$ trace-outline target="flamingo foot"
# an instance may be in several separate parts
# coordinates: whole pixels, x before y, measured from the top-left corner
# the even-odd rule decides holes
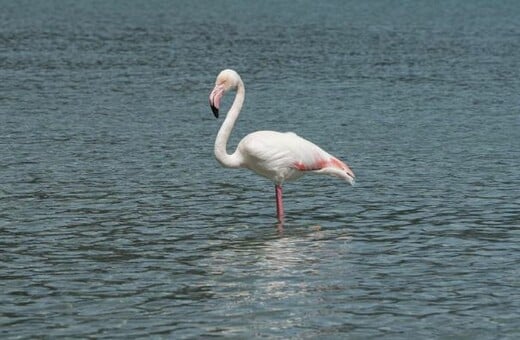
[[[280,222],[276,224],[276,228],[279,235],[283,235],[284,233],[284,224],[281,222]]]
[[[275,186],[276,199],[277,217],[279,224],[279,225],[283,226],[284,218],[283,198],[282,197],[282,189],[281,185],[277,184]]]

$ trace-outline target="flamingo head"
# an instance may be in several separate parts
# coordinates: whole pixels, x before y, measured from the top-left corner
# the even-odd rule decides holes
[[[209,103],[213,113],[217,119],[218,118],[220,105],[221,100],[224,94],[230,90],[235,89],[240,85],[241,79],[237,72],[231,69],[227,69],[220,72],[216,79],[215,86],[209,96]]]

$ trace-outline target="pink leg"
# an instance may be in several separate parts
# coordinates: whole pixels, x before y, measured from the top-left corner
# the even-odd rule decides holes
[[[276,200],[277,216],[279,223],[283,223],[284,217],[283,201],[282,196],[282,186],[278,184],[276,184],[275,187],[276,196]]]

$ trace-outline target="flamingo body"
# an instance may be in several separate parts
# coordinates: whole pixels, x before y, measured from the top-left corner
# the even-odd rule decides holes
[[[296,180],[307,172],[312,171],[317,172],[328,173],[342,177],[345,171],[337,172],[337,167],[343,167],[343,171],[347,166],[329,154],[313,143],[291,132],[282,133],[273,131],[258,131],[248,135],[242,139],[237,148],[238,152],[243,156],[242,166],[251,170],[264,177],[270,179],[277,184],[281,184],[286,181]],[[344,176],[348,180],[354,180],[350,177]]]
[[[282,187],[283,182],[297,179],[308,172],[329,174],[343,179],[353,185],[355,176],[351,169],[343,162],[325,151],[318,146],[292,132],[260,131],[250,133],[241,140],[233,154],[228,154],[226,148],[229,136],[242,107],[245,95],[245,89],[239,74],[232,70],[224,70],[218,75],[215,86],[209,97],[210,104],[214,114],[217,118],[222,96],[228,91],[236,89],[237,93],[234,101],[217,135],[215,142],[215,155],[217,159],[223,166],[233,168],[248,168],[256,173],[273,181],[276,189],[277,216],[280,223],[283,223],[283,214]]]

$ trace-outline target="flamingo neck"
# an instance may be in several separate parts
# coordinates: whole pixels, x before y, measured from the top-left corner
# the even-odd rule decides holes
[[[215,142],[214,150],[216,159],[225,167],[234,168],[239,168],[242,164],[241,156],[237,150],[232,154],[227,154],[227,142],[236,121],[242,108],[245,96],[245,90],[243,82],[240,79],[237,89],[236,95],[232,105],[228,112],[224,121],[218,132]]]

